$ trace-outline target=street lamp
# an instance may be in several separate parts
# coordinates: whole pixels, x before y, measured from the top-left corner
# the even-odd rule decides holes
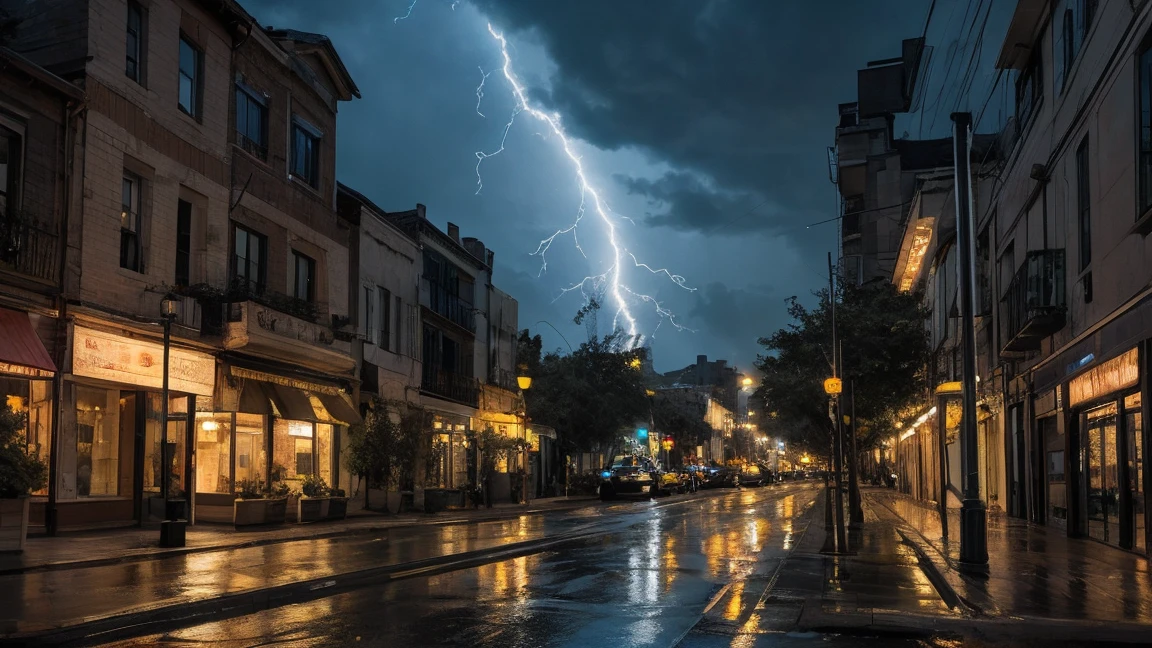
[[[177,316],[179,307],[179,297],[169,294],[161,300],[161,319],[163,327],[163,364],[161,430],[161,498],[164,503],[165,517],[161,524],[160,546],[165,547],[184,547],[185,541],[183,512],[179,515],[170,514],[169,507],[170,462],[168,438],[170,346],[171,326],[172,320]]]
[[[525,411],[523,424],[525,445],[523,452],[522,486],[521,495],[522,503],[526,504],[528,500],[527,494],[529,461],[528,448],[527,409],[523,392],[530,389],[532,382],[532,377],[527,374],[527,368],[524,364],[519,367],[520,373],[517,377],[517,384],[520,389]]]

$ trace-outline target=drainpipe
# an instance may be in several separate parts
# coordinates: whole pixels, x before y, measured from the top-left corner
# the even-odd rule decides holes
[[[58,518],[56,506],[58,497],[60,425],[63,409],[63,388],[62,369],[67,359],[69,346],[68,342],[66,285],[68,237],[73,195],[71,183],[75,181],[72,169],[75,160],[74,147],[73,123],[78,122],[77,118],[86,108],[86,101],[80,101],[72,108],[68,102],[63,108],[64,126],[64,193],[58,245],[60,290],[56,297],[57,312],[56,335],[56,371],[53,378],[53,394],[56,405],[50,431],[48,498],[45,514],[46,535],[55,536],[58,529]],[[81,161],[82,166],[81,183],[84,177],[83,169],[87,160],[82,156]],[[86,119],[82,141],[86,143]],[[80,200],[83,205],[83,191],[79,191]]]

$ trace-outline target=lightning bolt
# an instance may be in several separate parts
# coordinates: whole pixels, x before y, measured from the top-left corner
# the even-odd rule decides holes
[[[485,73],[478,65],[478,68],[482,76],[481,80],[476,89],[476,93],[477,101],[475,110],[478,115],[487,118],[484,114],[480,112],[480,105],[484,95],[483,90],[485,83],[491,72]]]
[[[590,276],[562,289],[557,299],[578,289],[586,300],[600,293],[608,293],[616,308],[613,318],[613,330],[618,330],[622,321],[633,346],[640,344],[639,325],[629,306],[626,295],[653,306],[662,323],[665,319],[678,330],[688,330],[676,320],[675,315],[652,296],[636,292],[623,283],[623,274],[627,255],[634,267],[646,269],[653,274],[665,276],[677,286],[688,291],[696,290],[686,285],[684,277],[663,268],[656,269],[640,261],[621,244],[613,215],[631,221],[627,217],[614,214],[601,196],[600,192],[589,180],[581,160],[561,123],[559,115],[544,112],[530,102],[525,89],[514,72],[506,37],[489,23],[488,32],[499,45],[503,63],[500,69],[516,100],[516,104],[506,125],[498,148],[491,152],[476,151],[477,194],[483,186],[480,168],[484,161],[503,152],[505,148],[507,137],[518,115],[525,112],[540,121],[560,140],[564,153],[574,167],[581,194],[581,201],[574,221],[567,227],[559,230],[541,241],[533,255],[542,257],[541,275],[547,270],[546,254],[557,238],[571,233],[577,249],[587,258],[576,233],[589,207],[604,225],[612,252],[612,263],[605,273]]]
[[[418,0],[413,0],[408,7],[406,12],[403,16],[399,16],[394,18],[394,24],[395,24],[402,20],[408,19],[411,15],[416,4],[417,4]]]

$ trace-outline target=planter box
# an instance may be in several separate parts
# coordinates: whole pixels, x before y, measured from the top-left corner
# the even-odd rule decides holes
[[[346,518],[349,498],[345,497],[330,497],[327,515],[327,519],[334,520],[340,520]]]
[[[346,518],[348,501],[348,497],[312,497],[300,496],[297,502],[297,522],[301,523],[342,519]]]
[[[27,533],[31,498],[0,499],[0,552],[20,552],[24,550]]]
[[[233,522],[236,527],[284,523],[287,505],[287,498],[279,499],[258,499],[246,500],[238,499],[234,501],[234,509]]]

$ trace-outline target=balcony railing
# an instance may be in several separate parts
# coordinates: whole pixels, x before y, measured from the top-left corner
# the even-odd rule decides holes
[[[424,278],[423,281],[427,289],[428,297],[428,308],[435,313],[470,332],[475,333],[475,315],[473,306],[470,302],[463,300],[460,296],[452,294],[442,286]]]
[[[477,380],[469,376],[464,376],[426,364],[423,368],[422,373],[421,390],[430,394],[473,407],[479,407],[479,385]]]
[[[47,223],[42,223],[19,212],[11,214],[0,213],[0,269],[54,284],[59,283],[59,236],[55,227]]]
[[[488,384],[496,386],[514,392],[519,390],[517,379],[517,373],[508,370],[492,368],[489,373]]]
[[[311,323],[319,323],[319,312],[316,304],[268,290],[257,284],[241,279],[233,279],[225,288],[204,284],[172,288],[173,293],[184,298],[181,310],[180,323],[186,326],[199,328],[203,336],[221,336],[224,332],[226,323],[242,321],[244,315],[243,306],[246,302],[252,302]]]
[[[1022,266],[1017,270],[1001,303],[1003,346],[1000,355],[1008,357],[1021,355],[1028,351],[1039,350],[1042,339],[1064,328],[1066,320],[1065,250],[1029,251]]]

